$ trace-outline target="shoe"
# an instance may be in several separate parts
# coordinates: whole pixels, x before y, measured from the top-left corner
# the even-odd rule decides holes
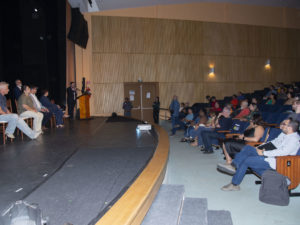
[[[186,142],[189,141],[185,138],[183,138],[179,141],[182,142]]]
[[[32,139],[36,139],[41,133],[42,132],[35,132],[35,134],[34,134]]]
[[[212,150],[208,150],[204,149],[203,152],[203,154],[211,154],[215,152]]]
[[[14,139],[16,137],[12,134],[6,133],[4,134],[9,138]]]
[[[62,128],[65,126],[62,124],[59,125],[61,129]]]
[[[221,188],[221,190],[226,191],[240,191],[240,186],[238,185],[234,185],[231,183],[227,185],[226,185]]]
[[[64,117],[62,118],[69,118],[70,116],[66,114],[62,116]]]
[[[205,146],[203,145],[199,145],[200,151],[204,151],[205,150]]]
[[[236,168],[231,165],[226,163],[226,164],[219,163],[218,165],[217,163],[217,169],[219,169],[219,170],[228,174],[233,175],[236,173]]]

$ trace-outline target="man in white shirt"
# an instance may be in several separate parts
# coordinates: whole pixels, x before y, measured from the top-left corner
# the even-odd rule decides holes
[[[261,176],[264,171],[270,169],[276,169],[276,156],[296,155],[300,147],[300,138],[297,132],[299,126],[299,122],[290,118],[284,121],[281,125],[282,133],[276,138],[271,142],[277,149],[267,151],[258,149],[251,146],[245,146],[240,153],[236,155],[235,159],[233,161],[232,165],[224,165],[224,168],[219,166],[219,169],[225,172],[230,173],[234,175],[230,184],[226,185],[221,188],[224,191],[236,191],[240,190],[239,184],[241,183],[247,171],[248,167],[252,169]]]
[[[39,112],[43,113],[44,116],[42,122],[42,128],[43,130],[46,129],[46,126],[45,126],[50,119],[51,119],[52,115],[47,108],[43,106],[36,96],[37,91],[38,87],[36,86],[32,86],[30,89],[30,96],[33,102],[34,108]]]

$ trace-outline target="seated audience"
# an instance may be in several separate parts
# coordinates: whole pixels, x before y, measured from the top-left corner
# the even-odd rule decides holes
[[[258,109],[256,104],[252,103],[249,105],[250,114],[249,112],[249,115],[239,120],[248,121],[250,122],[251,118],[252,120],[253,115],[257,114],[259,110]]]
[[[232,98],[231,102],[230,102],[233,108],[236,109],[238,107],[239,101],[237,98],[237,95],[233,95]]]
[[[34,107],[33,101],[29,95],[30,94],[30,90],[29,86],[25,85],[23,87],[23,94],[19,97],[18,102],[18,108],[17,106],[18,112],[21,118],[32,117],[33,119],[33,130],[36,132],[42,132],[41,128],[42,126],[43,114],[37,111]]]
[[[180,129],[185,129],[186,125],[190,124],[193,120],[194,116],[192,109],[193,108],[188,108],[187,110],[188,112],[186,116],[184,116],[186,117],[180,120],[176,120],[178,121],[174,124],[179,126],[172,128],[172,135],[175,135],[176,131]]]
[[[274,105],[276,102],[276,95],[273,93],[271,93],[266,103],[268,105]]]
[[[269,98],[271,94],[275,94],[276,96],[277,92],[278,91],[276,91],[274,86],[272,84],[269,88],[269,89],[268,93],[262,98],[265,100]]]
[[[215,103],[213,107],[212,106],[211,111],[217,112],[221,112],[222,110],[218,102],[216,100]]]
[[[256,97],[252,97],[251,102],[251,103],[255,103],[254,104],[258,105],[258,101]]]
[[[236,154],[240,152],[247,142],[257,142],[263,137],[264,133],[263,121],[261,115],[255,113],[250,121],[250,124],[246,129],[243,134],[239,134],[237,138],[233,138],[225,139],[223,143],[223,150],[226,160],[226,164],[231,164]]]
[[[185,138],[181,139],[181,142],[190,142],[194,140],[196,136],[197,132],[196,133],[197,129],[201,126],[204,127],[207,122],[208,119],[206,113],[205,109],[200,109],[199,113],[195,120],[191,122],[189,127],[187,128],[185,132],[184,137]]]
[[[43,114],[42,127],[44,129],[46,129],[46,125],[49,120],[51,119],[52,115],[46,107],[42,105],[40,101],[38,99],[36,95],[37,91],[38,88],[36,86],[32,86],[30,89],[30,96],[33,102],[33,105],[35,109]]]
[[[287,95],[287,99],[284,104],[285,105],[293,105],[293,104],[295,100],[295,94],[292,92],[288,92]]]
[[[64,127],[63,122],[64,124],[63,118],[64,114],[62,110],[55,104],[51,103],[48,97],[49,93],[50,92],[46,89],[42,91],[42,94],[40,98],[40,101],[44,107],[46,107],[51,114],[54,114],[56,121],[56,126],[57,128],[61,127],[60,128]]]
[[[260,175],[262,175],[264,171],[271,169],[276,169],[276,157],[279,156],[296,155],[300,146],[300,138],[297,132],[299,126],[299,122],[290,118],[284,121],[281,125],[282,133],[276,138],[271,142],[275,148],[274,150],[269,150],[256,148],[251,146],[246,145],[241,152],[236,155],[231,165],[225,164],[219,167],[220,170],[234,175],[230,184],[226,185],[221,188],[224,191],[236,191],[241,190],[239,186],[243,179],[245,175],[248,168],[250,168]]]
[[[240,109],[238,114],[235,117],[235,119],[242,119],[247,117],[250,113],[250,109],[248,107],[248,102],[247,100],[243,100],[241,103]]]
[[[292,106],[292,107],[294,111],[293,113],[289,114],[289,117],[293,119],[298,121],[299,123],[300,121],[300,100],[298,100],[294,102]]]
[[[22,131],[27,136],[32,139],[36,139],[39,135],[41,133],[35,132],[29,128],[27,124],[16,114],[11,113],[7,108],[5,95],[7,95],[9,91],[8,84],[5,82],[0,82],[0,120],[2,121],[6,121],[8,124],[5,131],[5,135],[10,138],[15,138],[14,133],[16,127]]]
[[[232,124],[232,120],[230,116],[230,111],[229,109],[225,107],[222,112],[218,116],[217,123],[216,121],[215,129],[211,130],[204,130],[200,133],[203,142],[204,148],[204,153],[208,154],[213,153],[212,144],[213,140],[223,137],[222,134],[221,134],[216,131],[221,130],[228,130],[230,129]]]
[[[245,98],[241,91],[239,91],[237,97],[238,100],[241,101],[245,99]]]

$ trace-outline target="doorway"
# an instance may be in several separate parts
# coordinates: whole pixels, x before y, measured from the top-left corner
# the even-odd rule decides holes
[[[153,122],[153,110],[152,105],[155,100],[156,97],[159,96],[158,82],[132,82],[128,83],[124,83],[124,97],[128,97],[131,102],[133,106],[132,111],[132,118],[138,119],[143,121],[152,122]]]

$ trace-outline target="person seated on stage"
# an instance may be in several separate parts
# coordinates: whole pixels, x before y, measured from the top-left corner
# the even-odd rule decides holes
[[[193,120],[194,116],[192,109],[193,108],[188,108],[188,114],[185,116],[186,117],[180,120],[178,119],[176,123],[175,124],[176,127],[172,128],[172,135],[175,135],[176,131],[181,129],[185,129],[186,126],[190,124]],[[179,126],[176,126],[177,125]]]
[[[224,191],[236,191],[240,190],[240,185],[245,175],[248,168],[250,168],[254,171],[261,176],[263,172],[269,169],[276,169],[276,157],[279,156],[296,155],[300,146],[300,138],[297,132],[299,126],[299,122],[290,118],[284,121],[281,125],[282,133],[270,143],[272,143],[268,149],[261,149],[257,148],[247,145],[243,148],[241,152],[237,154],[231,165],[227,164],[224,164],[218,167],[218,169],[229,174],[234,175],[231,182],[231,183],[220,188]]]
[[[31,129],[28,126],[24,121],[24,120],[20,118],[17,114],[11,113],[7,108],[5,95],[7,95],[9,91],[8,84],[9,83],[4,82],[0,82],[0,120],[3,121],[7,122],[8,124],[5,131],[6,136],[10,138],[15,138],[14,133],[16,127],[22,131],[27,136],[32,139],[36,139],[39,135],[40,133],[35,132]]]
[[[33,105],[35,109],[39,112],[43,113],[44,116],[42,122],[42,129],[46,129],[46,125],[49,120],[51,119],[52,115],[52,113],[44,106],[41,103],[38,99],[36,95],[38,87],[36,86],[32,86],[30,89],[30,96],[33,102]]]
[[[23,87],[23,94],[19,97],[18,102],[18,108],[17,106],[18,112],[21,118],[32,117],[33,119],[33,130],[36,132],[42,133],[42,129],[41,131],[42,126],[43,114],[39,112],[34,108],[34,104],[30,96],[30,90],[29,86],[25,85]]]
[[[288,92],[287,95],[287,99],[284,103],[284,105],[293,105],[293,104],[295,100],[295,94],[292,92]]]
[[[254,114],[251,120],[250,119],[250,124],[246,129],[243,134],[239,134],[237,138],[233,138],[225,139],[222,146],[223,146],[223,152],[225,156],[226,162],[226,164],[231,164],[236,154],[240,152],[247,142],[257,142],[263,137],[264,133],[263,121],[261,115],[259,114]]]
[[[18,99],[22,94],[22,83],[20,79],[16,79],[18,80],[15,80],[15,86],[13,90],[13,96],[15,100],[19,100]]]
[[[234,118],[236,119],[240,119],[245,118],[250,114],[250,109],[248,107],[248,102],[247,100],[243,100],[242,102],[241,100],[241,104],[239,112]]]
[[[268,105],[274,105],[276,102],[276,94],[272,93],[271,93],[266,103]]]
[[[213,149],[212,147],[213,141],[218,139],[219,138],[223,137],[222,134],[221,134],[216,131],[223,130],[228,130],[231,128],[232,124],[232,119],[230,116],[230,111],[229,109],[225,107],[222,112],[218,116],[218,118],[216,122],[215,127],[213,130],[204,130],[200,133],[202,141],[203,141],[204,148],[203,150],[205,154],[208,154],[213,153]]]
[[[64,112],[55,104],[51,103],[48,97],[49,93],[50,92],[46,89],[44,89],[41,94],[40,101],[44,107],[46,107],[51,114],[54,114],[56,121],[56,126],[57,128],[61,128],[64,127],[64,120],[63,122]]]

